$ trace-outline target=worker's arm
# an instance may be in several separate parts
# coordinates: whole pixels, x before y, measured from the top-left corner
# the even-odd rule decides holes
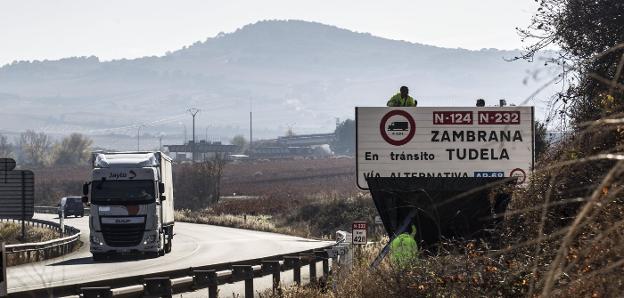
[[[397,106],[396,99],[397,95],[392,96],[388,101],[387,104],[388,107],[393,107]]]

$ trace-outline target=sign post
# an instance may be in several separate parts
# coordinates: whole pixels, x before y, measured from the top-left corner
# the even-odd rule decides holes
[[[0,259],[1,264],[0,265],[0,297],[7,297],[8,294],[7,289],[7,285],[6,264],[6,253],[5,244],[3,241],[0,245],[1,254]]]
[[[63,207],[61,207],[61,212],[59,217],[60,231],[60,237],[62,238],[64,235],[64,225],[65,211]]]

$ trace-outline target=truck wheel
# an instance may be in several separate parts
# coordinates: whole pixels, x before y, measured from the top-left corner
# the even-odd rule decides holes
[[[159,238],[160,238],[158,254],[160,256],[164,256],[165,254],[166,244],[166,240],[165,238],[166,232],[163,231],[163,233],[159,234]]]
[[[172,240],[170,236],[167,240],[167,242],[165,244],[164,252],[166,253],[170,253],[172,249]]]

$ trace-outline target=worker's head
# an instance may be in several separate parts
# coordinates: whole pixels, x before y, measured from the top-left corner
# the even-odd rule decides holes
[[[400,93],[402,98],[406,98],[408,95],[409,91],[408,87],[404,86],[401,86],[400,89]]]
[[[477,99],[476,106],[479,107],[484,107],[485,105],[485,100],[483,99]]]

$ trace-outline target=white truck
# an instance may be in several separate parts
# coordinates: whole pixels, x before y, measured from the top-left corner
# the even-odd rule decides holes
[[[141,253],[150,256],[161,256],[171,251],[172,245],[174,221],[174,202],[171,158],[161,152],[95,152],[92,156],[92,162],[93,168],[90,181],[83,186],[83,201],[90,202],[90,216],[89,220],[90,234],[90,249],[94,260],[100,260],[112,255],[131,254]]]

